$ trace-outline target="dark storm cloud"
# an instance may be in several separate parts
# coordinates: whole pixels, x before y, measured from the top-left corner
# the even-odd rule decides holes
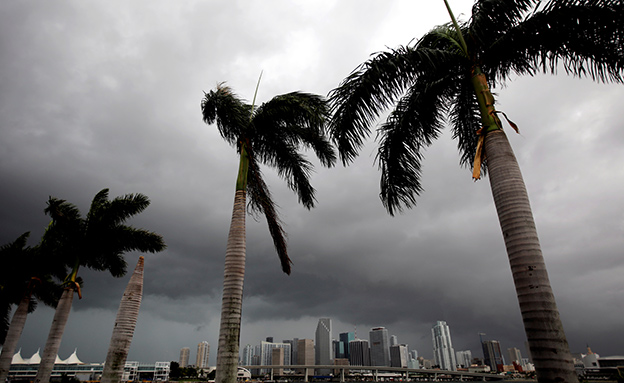
[[[1,181],[0,243],[7,243],[29,229],[35,244],[49,220],[42,212],[50,195],[75,203],[85,215],[93,195],[108,186],[111,197],[138,192],[148,195],[153,204],[129,223],[163,234],[169,248],[163,253],[145,255],[145,295],[130,355],[130,359],[148,362],[178,359],[180,349],[207,339],[212,344],[211,364],[216,353],[224,252],[232,208],[237,156],[212,127],[202,123],[199,106],[203,93],[224,80],[242,97],[251,100],[261,70],[265,70],[257,99],[262,103],[277,94],[298,90],[326,94],[373,52],[407,43],[448,18],[443,7],[409,2],[325,1],[321,4],[275,0],[270,2],[205,2],[178,4],[153,2],[90,4],[78,2],[45,3],[8,1],[0,4],[0,177]],[[431,327],[438,319],[449,322],[456,349],[470,349],[479,356],[478,331],[506,346],[523,348],[524,335],[506,254],[487,179],[474,183],[468,170],[459,167],[456,145],[446,131],[426,153],[419,207],[393,217],[387,215],[379,199],[379,174],[374,166],[375,146],[369,142],[352,166],[316,170],[311,181],[317,189],[318,207],[308,212],[272,170],[264,170],[285,222],[293,264],[293,276],[282,275],[263,217],[247,217],[247,269],[241,342],[255,344],[269,335],[279,339],[313,337],[318,317],[333,317],[335,334],[357,328],[359,337],[367,339],[369,327],[384,326],[427,358],[431,353]],[[621,85],[601,85],[560,75],[512,80],[496,94],[500,109],[520,126],[521,135],[508,131],[525,177],[551,279],[573,353],[582,351],[587,343],[603,355],[622,354],[622,278],[624,161],[621,101],[624,91]],[[83,361],[103,362],[118,303],[129,276],[118,278],[83,270],[84,299],[76,300],[59,355],[65,359],[77,347]],[[25,358],[44,345],[53,310],[42,307],[29,318],[20,346]],[[466,19],[472,2],[451,5]],[[138,254],[127,254],[128,270],[133,270]]]

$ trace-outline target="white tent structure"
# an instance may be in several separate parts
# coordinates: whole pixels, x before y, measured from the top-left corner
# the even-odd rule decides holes
[[[21,349],[12,357],[12,365],[16,364],[37,365],[41,362],[40,350],[39,350],[29,358],[24,359],[21,355]],[[57,355],[56,357],[55,364],[66,365],[70,365],[85,364],[77,357],[77,348],[67,359],[63,360]]]

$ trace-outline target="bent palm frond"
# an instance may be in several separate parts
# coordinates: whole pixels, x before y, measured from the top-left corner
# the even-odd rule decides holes
[[[248,193],[250,197],[249,207],[254,211],[261,213],[265,215],[271,236],[283,271],[290,276],[292,262],[288,256],[287,249],[286,234],[282,226],[282,223],[277,212],[277,207],[263,178],[257,162],[252,155],[250,161],[248,183]]]

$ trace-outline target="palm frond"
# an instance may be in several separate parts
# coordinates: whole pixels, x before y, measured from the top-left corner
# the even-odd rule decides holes
[[[257,162],[253,156],[250,156],[250,160],[248,184],[248,193],[250,197],[249,205],[252,210],[263,214],[266,218],[270,233],[284,273],[290,275],[292,262],[288,256],[286,238],[286,234],[282,226],[282,223],[277,212],[277,207],[263,178]]]
[[[508,30],[516,25],[526,17],[527,13],[535,7],[540,1],[538,0],[477,0],[473,6],[471,18],[469,22],[469,32],[471,39],[477,46],[484,47],[490,46],[495,41],[505,34]]]
[[[380,196],[383,203],[389,213],[393,215],[398,211],[402,211],[403,207],[410,208],[416,205],[416,198],[422,190],[420,181],[423,152],[438,136],[443,126],[443,116],[446,111],[446,101],[449,97],[447,83],[443,81],[434,81],[421,77],[401,100],[385,122],[377,132],[380,139],[378,152],[376,158],[382,174],[380,184],[381,191]]]
[[[375,123],[380,114],[402,97],[404,91],[410,87],[419,76],[426,74],[432,75],[442,73],[444,68],[463,59],[456,51],[450,52],[438,49],[432,49],[423,44],[427,40],[422,39],[414,46],[400,47],[394,50],[377,54],[355,70],[335,89],[330,92],[329,99],[333,116],[329,128],[330,133],[337,146],[340,157],[345,165],[355,159],[366,138],[370,133],[370,126]]]
[[[456,96],[451,99],[451,106],[449,110],[449,118],[452,128],[452,138],[457,140],[458,149],[460,153],[460,165],[465,166],[471,169],[474,161],[478,141],[477,130],[481,128],[482,123],[477,101],[472,84],[467,76],[466,77],[457,79],[454,85],[456,88]],[[482,167],[482,174],[486,174],[485,163]]]
[[[491,78],[501,81],[508,77],[511,71],[521,75],[526,74],[532,75],[537,72],[555,73],[560,63],[566,73],[604,82],[622,82],[624,69],[624,5],[623,1],[552,1],[545,7],[509,30],[487,49],[484,59],[486,71]]]
[[[277,96],[259,107],[253,117],[253,129],[255,137],[262,137],[265,144],[274,141],[282,141],[297,147],[311,148],[324,166],[330,167],[335,164],[336,156],[334,149],[324,135],[329,115],[329,108],[325,99],[317,95],[299,92],[293,92]],[[264,148],[256,148],[256,152],[263,152]]]
[[[115,197],[107,208],[105,220],[114,225],[120,224],[124,222],[129,218],[142,212],[150,205],[150,201],[148,197],[139,193],[134,194],[127,194],[121,197]]]
[[[201,105],[203,121],[207,124],[217,123],[217,127],[221,135],[226,141],[232,145],[237,145],[239,137],[245,137],[245,132],[249,124],[252,108],[236,95],[233,91],[222,83],[217,86],[216,90],[205,93]]]

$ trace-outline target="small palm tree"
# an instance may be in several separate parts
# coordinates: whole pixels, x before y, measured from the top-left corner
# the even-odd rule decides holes
[[[204,122],[208,124],[216,123],[222,137],[229,143],[237,148],[240,160],[231,225],[226,249],[221,320],[217,358],[216,383],[232,383],[236,381],[239,352],[239,345],[246,249],[245,244],[245,208],[247,191],[250,197],[250,208],[266,216],[270,232],[284,272],[290,275],[291,261],[288,255],[284,233],[277,215],[276,207],[260,172],[259,164],[263,163],[277,169],[279,175],[287,181],[288,185],[298,196],[301,203],[310,210],[315,204],[315,191],[309,181],[312,164],[299,152],[299,148],[311,148],[324,166],[332,166],[336,159],[334,151],[323,131],[328,113],[326,102],[320,96],[298,92],[277,96],[255,109],[253,104],[247,104],[233,93],[229,87],[219,84],[215,90],[206,93],[201,105]]]
[[[38,371],[35,379],[35,383],[48,383],[60,345],[65,326],[70,314],[74,293],[81,297],[81,292],[77,277],[80,266],[99,271],[108,271],[115,277],[122,277],[126,271],[126,262],[122,254],[128,251],[155,252],[162,251],[165,247],[162,237],[155,233],[125,225],[127,219],[145,210],[149,205],[149,199],[141,194],[130,194],[108,201],[109,189],[103,189],[94,197],[86,218],[82,218],[78,209],[66,201],[50,197],[45,212],[51,216],[52,222],[44,235],[41,246],[42,250],[49,254],[60,254],[71,268],[70,274],[66,277],[64,290],[58,303]]]
[[[0,382],[4,382],[8,375],[13,355],[22,333],[28,314],[34,311],[38,301],[52,307],[56,306],[62,290],[58,277],[66,274],[66,267],[61,263],[43,255],[38,246],[32,247],[25,247],[29,232],[23,234],[13,242],[0,248],[0,259],[3,266],[0,272],[0,303],[3,317],[2,330],[0,334],[1,342],[3,346],[0,355]],[[11,319],[9,320],[12,305],[18,305]]]
[[[116,318],[114,327],[101,379],[101,383],[120,383],[124,368],[136,325],[142,298],[143,291],[144,257],[141,256],[129,281],[120,303]]]
[[[513,74],[532,75],[538,72],[554,73],[560,64],[567,73],[605,82],[621,82],[624,65],[624,8],[622,0],[477,0],[474,5],[470,22],[458,24],[445,1],[453,23],[436,27],[413,44],[377,54],[354,71],[330,95],[333,115],[330,130],[345,165],[353,160],[370,132],[370,127],[384,110],[392,106],[393,110],[378,130],[379,144],[377,158],[381,171],[381,199],[390,214],[415,206],[417,197],[422,190],[420,179],[423,150],[437,138],[447,116],[461,153],[461,165],[473,166],[473,176],[478,179],[482,169],[488,171],[493,195],[505,242],[531,353],[540,382],[576,382],[577,378],[546,270],[526,190],[518,164],[502,127],[490,88],[503,82]]]

